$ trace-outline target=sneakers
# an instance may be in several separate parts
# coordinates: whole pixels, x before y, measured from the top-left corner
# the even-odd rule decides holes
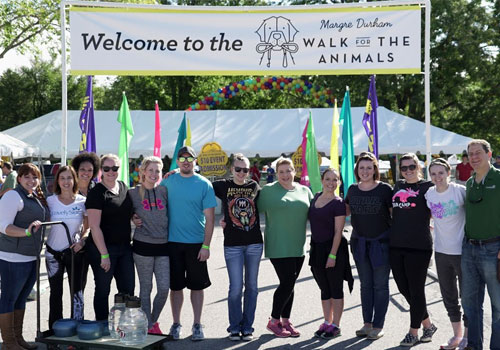
[[[356,331],[355,333],[357,337],[364,337],[368,336],[369,332],[373,329],[371,326],[368,327],[364,325],[361,329],[357,330]]]
[[[192,333],[191,340],[194,341],[199,341],[204,340],[203,326],[201,324],[197,323],[194,323],[192,327]]]
[[[457,348],[461,342],[462,338],[460,338],[455,336],[451,338],[450,338],[448,342],[447,343],[440,346],[440,349],[445,350],[453,350]]]
[[[325,331],[321,336],[324,339],[332,339],[337,337],[341,335],[341,330],[337,326],[332,324],[333,325],[328,325],[328,326]]]
[[[418,336],[415,336],[410,333],[407,333],[404,339],[400,342],[400,346],[403,346],[410,347],[414,345],[419,342],[419,340]]]
[[[370,340],[376,340],[381,338],[384,334],[383,330],[380,328],[375,329],[374,327],[368,334],[366,338]]]
[[[157,322],[153,324],[153,325],[148,331],[149,334],[156,334],[161,335],[163,334],[159,327],[159,323]]]
[[[430,324],[432,325],[428,328],[423,328],[423,333],[420,339],[420,342],[426,343],[427,342],[431,342],[433,334],[437,331],[437,327],[433,324]]]
[[[288,330],[284,329],[283,325],[278,320],[274,321],[270,319],[266,327],[266,329],[273,333],[276,337],[278,337],[283,338],[292,336],[291,335],[291,334]]]
[[[230,334],[228,338],[233,341],[237,341],[241,340],[240,333],[238,332],[234,332],[230,333]]]
[[[283,324],[283,328],[289,332],[291,337],[298,337],[300,336],[300,332],[291,324],[293,323],[288,322]]]
[[[180,338],[182,325],[178,323],[173,323],[170,329],[169,336],[174,340],[179,340]]]
[[[253,340],[253,334],[251,333],[242,333],[241,339],[244,341],[249,341]]]
[[[326,323],[322,323],[319,328],[314,334],[314,337],[318,337],[318,338],[322,336],[322,335],[326,330],[328,326],[328,324]]]

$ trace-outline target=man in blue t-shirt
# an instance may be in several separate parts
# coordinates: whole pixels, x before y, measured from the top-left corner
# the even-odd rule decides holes
[[[183,289],[187,287],[191,292],[191,300],[194,316],[191,339],[195,341],[205,339],[201,323],[201,317],[204,295],[203,290],[211,285],[206,262],[210,255],[209,248],[214,228],[214,210],[216,203],[214,191],[211,183],[206,178],[194,173],[194,165],[196,157],[195,151],[189,146],[184,146],[178,152],[176,161],[180,170],[161,182],[161,185],[166,187],[168,192],[169,243],[171,304],[174,323],[170,330],[170,335],[175,339],[179,339],[181,330],[180,317],[183,300]]]

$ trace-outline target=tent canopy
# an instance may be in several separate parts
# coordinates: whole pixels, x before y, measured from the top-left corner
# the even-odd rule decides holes
[[[19,158],[33,156],[37,156],[39,152],[38,153],[38,148],[20,140],[7,134],[0,132],[0,155],[5,156],[12,156],[15,158]]]
[[[192,145],[198,153],[205,143],[214,141],[219,143],[224,151],[229,154],[239,152],[252,156],[258,154],[262,157],[270,157],[290,152],[294,152],[301,143],[303,130],[310,112],[312,113],[318,151],[329,155],[333,112],[333,108],[316,108],[312,109],[236,110],[196,111],[160,111],[162,143],[161,154],[172,156],[177,137],[177,131],[185,112],[190,121],[192,133]],[[421,122],[389,110],[383,107],[378,107],[379,154],[388,154],[412,152],[425,153],[425,124]],[[42,155],[60,157],[61,111],[54,111],[43,116],[5,131],[5,133],[38,146]],[[135,133],[130,145],[129,154],[130,158],[151,155],[153,151],[155,111],[130,111]],[[95,111],[96,142],[98,154],[117,153],[120,133],[120,125],[117,121],[118,111]],[[438,153],[442,151],[447,154],[462,153],[471,139],[437,127],[431,127],[432,145],[431,153]],[[351,108],[355,154],[367,150],[367,138],[362,122],[364,107]],[[68,157],[73,157],[78,154],[81,132],[79,126],[80,111],[68,111]],[[339,138],[339,153],[342,146]]]

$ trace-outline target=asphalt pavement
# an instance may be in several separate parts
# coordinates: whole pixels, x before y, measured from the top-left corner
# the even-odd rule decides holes
[[[167,342],[164,347],[169,350],[226,349],[252,350],[257,349],[288,349],[305,350],[328,349],[376,350],[383,349],[404,349],[398,345],[408,330],[410,318],[408,305],[398,290],[391,275],[390,282],[390,301],[384,329],[385,336],[374,341],[356,337],[354,332],[363,325],[360,301],[360,287],[355,266],[351,256],[351,262],[355,283],[353,291],[350,295],[346,283],[344,287],[345,307],[341,322],[342,336],[328,341],[312,337],[323,320],[319,290],[307,264],[308,255],[296,285],[294,305],[292,311],[291,320],[301,333],[299,338],[275,338],[266,328],[272,305],[272,297],[279,281],[269,260],[263,257],[260,265],[259,284],[259,294],[254,326],[254,340],[249,342],[228,340],[226,329],[228,325],[227,304],[228,279],[223,252],[223,234],[221,228],[217,224],[211,245],[211,254],[208,264],[212,286],[205,291],[205,299],[202,320],[206,339],[196,343],[190,340],[193,317],[188,292],[185,293],[185,302],[182,311],[181,322],[183,326],[180,340]],[[431,343],[418,344],[412,348],[420,350],[437,349],[452,336],[451,326],[443,304],[437,281],[431,267],[426,286],[427,307],[432,321],[438,328]],[[42,261],[41,278],[41,317],[42,331],[47,329],[49,292],[44,265]],[[27,304],[24,334],[27,340],[34,341],[36,330],[36,301]],[[90,269],[85,296],[85,311],[86,319],[94,319],[94,314],[92,305],[94,286],[92,272]],[[168,301],[159,320],[161,331],[168,333],[172,321],[170,305]],[[485,348],[488,348],[491,329],[491,307],[485,302]],[[69,293],[66,287],[64,298],[64,309],[65,317],[69,317]],[[110,306],[116,287],[113,282],[110,298]],[[136,293],[139,294],[138,281],[136,276]],[[348,225],[344,235],[350,236]]]

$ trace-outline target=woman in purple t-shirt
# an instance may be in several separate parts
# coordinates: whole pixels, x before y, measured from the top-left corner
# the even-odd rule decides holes
[[[353,280],[350,266],[347,240],[342,235],[345,222],[346,208],[342,199],[334,194],[339,182],[340,177],[337,170],[330,168],[322,173],[323,192],[316,194],[310,205],[308,216],[311,228],[311,244],[309,264],[314,277],[321,291],[321,300],[324,317],[324,321],[314,335],[321,338],[330,339],[341,335],[340,322],[344,306],[343,293],[343,280],[347,280],[352,292]]]

